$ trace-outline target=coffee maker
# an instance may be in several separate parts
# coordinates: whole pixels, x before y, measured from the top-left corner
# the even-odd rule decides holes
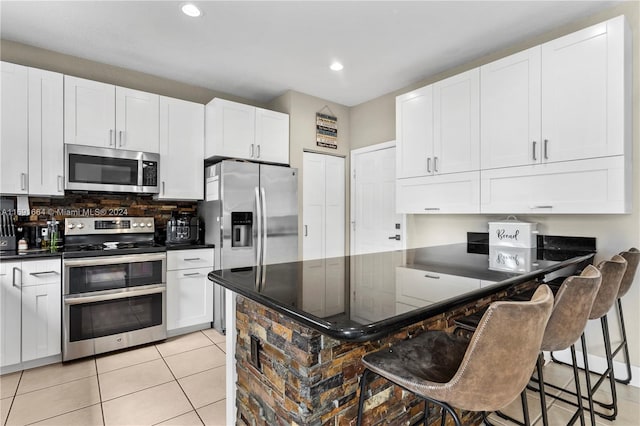
[[[183,213],[184,214],[174,215],[167,221],[166,232],[166,245],[187,244],[193,244],[198,243],[200,231],[200,223],[198,217]]]

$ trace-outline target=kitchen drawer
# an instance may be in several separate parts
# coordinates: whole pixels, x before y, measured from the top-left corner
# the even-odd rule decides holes
[[[42,260],[26,261],[22,262],[22,286],[28,286],[46,284],[57,282],[57,284],[61,282],[61,259],[56,259],[54,260]]]
[[[397,294],[396,301],[405,304],[412,306],[424,306],[458,296],[463,293],[472,291],[480,288],[480,280],[472,278],[401,267],[396,267],[396,290]]]
[[[167,254],[167,270],[175,270],[199,268],[203,268],[207,267],[212,269],[214,264],[214,248],[208,249],[199,249],[168,251]]]

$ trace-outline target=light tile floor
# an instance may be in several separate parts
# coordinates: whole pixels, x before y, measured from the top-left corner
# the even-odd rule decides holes
[[[224,352],[225,336],[209,329],[169,339],[161,343],[63,364],[56,364],[0,376],[0,410],[2,425],[24,425],[29,424],[63,426],[124,425],[172,425],[177,426],[206,425],[221,426],[225,424],[225,361]],[[596,416],[597,425],[640,426],[640,389],[631,386],[617,385],[620,412],[616,421],[612,423]],[[548,391],[549,419],[551,425],[565,425],[572,414],[571,407],[553,398],[558,392]],[[573,389],[571,368],[549,363],[545,368],[545,380]],[[542,425],[538,394],[529,391],[528,400],[531,419],[534,425]],[[522,418],[519,398],[503,412],[518,419]],[[610,401],[608,390],[604,385],[596,397]],[[497,425],[513,424],[493,415],[489,418]]]
[[[208,329],[168,339],[160,343],[62,364],[60,363],[0,376],[0,410],[2,425],[25,425],[30,424],[64,426],[178,425],[182,426],[201,425],[223,426],[225,422],[225,337],[212,329]]]

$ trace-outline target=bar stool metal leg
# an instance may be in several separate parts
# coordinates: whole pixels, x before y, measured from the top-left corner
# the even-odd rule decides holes
[[[587,391],[588,406],[589,408],[591,423],[592,426],[596,426],[595,421],[595,415],[594,404],[591,385],[590,372],[588,364],[588,357],[586,339],[584,333],[581,336],[581,343],[582,347],[585,376]]]
[[[618,299],[616,307],[620,326],[622,341],[615,351],[612,352],[612,359],[622,350],[626,367],[626,378],[623,379],[619,378],[614,379],[619,383],[626,385],[630,383],[632,376],[631,366],[628,346],[622,304],[621,299]]]

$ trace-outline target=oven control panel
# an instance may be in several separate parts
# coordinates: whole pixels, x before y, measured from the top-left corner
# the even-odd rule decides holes
[[[108,234],[137,233],[154,233],[155,229],[154,217],[97,217],[93,218],[82,217],[78,218],[65,218],[65,235],[85,235]]]

